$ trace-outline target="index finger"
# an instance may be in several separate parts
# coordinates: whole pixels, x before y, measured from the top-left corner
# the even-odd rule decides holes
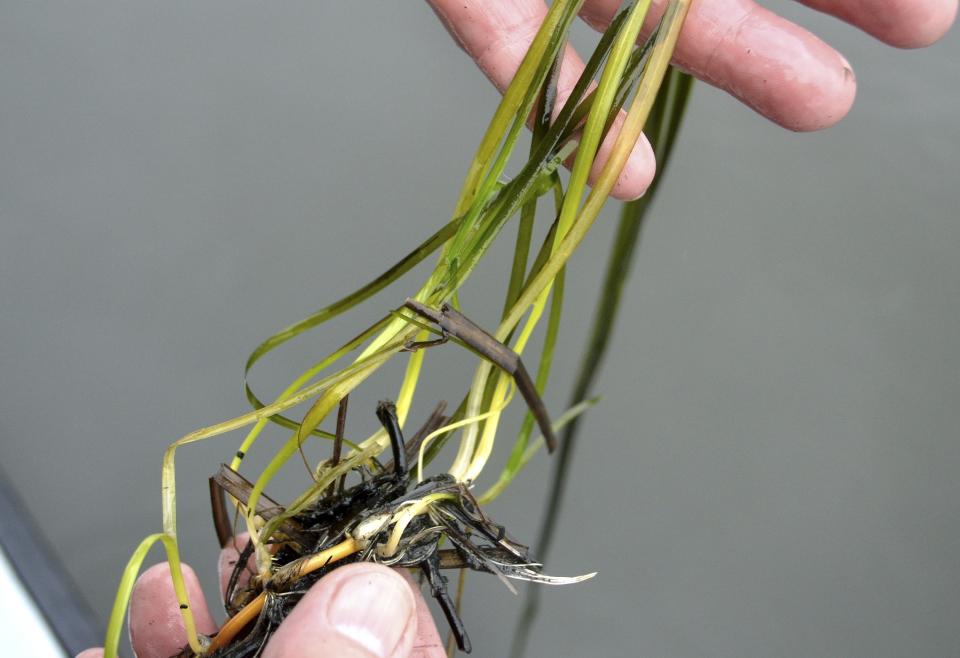
[[[427,0],[453,37],[497,88],[502,92],[506,89],[520,65],[547,12],[547,8],[543,0]],[[642,195],[651,184],[655,171],[655,159],[648,141],[642,136],[635,146],[612,192],[613,197],[621,199],[633,199]],[[584,64],[573,48],[568,46],[564,52],[557,82],[557,109],[563,106],[584,69]],[[626,115],[621,111],[599,149],[590,177],[591,184],[606,162]]]

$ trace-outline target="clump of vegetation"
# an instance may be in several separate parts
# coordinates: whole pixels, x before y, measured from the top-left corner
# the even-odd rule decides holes
[[[548,379],[561,316],[565,265],[597,217],[645,125],[662,162],[674,138],[689,88],[689,78],[667,68],[690,0],[673,0],[648,40],[636,45],[651,0],[636,0],[617,15],[601,38],[563,109],[554,108],[559,60],[581,1],[556,0],[493,117],[470,166],[451,221],[372,282],[264,341],[248,358],[246,372],[278,346],[365,302],[439,249],[437,266],[415,293],[300,374],[277,398],[266,404],[247,386],[252,412],[188,434],[166,449],[162,471],[163,528],[140,543],[124,571],[107,632],[104,656],[115,657],[125,611],[141,563],[154,542],[164,545],[189,642],[183,656],[254,656],[310,584],[327,571],[349,561],[366,560],[421,568],[462,650],[470,650],[467,633],[439,570],[446,568],[469,568],[509,578],[556,584],[583,579],[546,577],[529,551],[486,515],[480,506],[502,493],[544,444],[552,448],[554,433],[592,404],[586,396],[614,316],[621,285],[614,278],[605,289],[598,318],[571,406],[552,423],[540,398]],[[231,504],[251,537],[228,589],[227,604],[231,617],[212,639],[197,633],[181,570],[177,535],[175,456],[181,446],[249,427],[232,460],[212,478],[217,530],[223,544],[232,537]],[[481,357],[465,396],[448,417],[442,404],[408,441],[402,436],[429,348],[445,343],[458,344]],[[500,322],[488,334],[458,306],[457,293],[507,223],[519,216],[512,268]],[[364,440],[347,440],[346,422],[349,395],[391,359],[407,358],[406,370],[393,403],[381,403],[376,412],[383,427]],[[280,506],[265,494],[272,479],[312,436],[332,441],[332,457],[310,467],[312,481],[296,499]],[[529,406],[504,468],[493,485],[478,495],[472,489],[492,454],[502,414],[517,390]],[[261,472],[246,480],[240,469],[268,422],[290,429],[290,435]],[[647,200],[628,205],[610,261],[608,279],[628,265]],[[600,145],[621,109],[628,110],[612,151],[591,188],[586,185]],[[504,176],[526,121],[533,121],[531,147],[516,176]],[[533,238],[540,197],[546,196],[555,202],[545,239],[534,252]],[[540,324],[546,324],[535,376],[530,375],[520,357]],[[432,477],[426,474],[443,445],[456,437],[458,444],[452,464]],[[252,555],[257,574],[241,586],[240,573]],[[283,414],[298,406],[310,404],[299,421]],[[565,183],[557,168],[572,157],[570,177]],[[319,428],[336,411],[336,431]],[[391,462],[380,461],[389,449]]]

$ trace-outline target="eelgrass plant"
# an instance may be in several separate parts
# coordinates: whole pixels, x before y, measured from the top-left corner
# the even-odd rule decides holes
[[[437,561],[425,571],[431,584],[440,559],[439,542],[452,547],[444,553],[449,563],[523,579],[550,583],[520,545],[508,539],[477,505],[499,496],[543,445],[544,437],[532,440],[534,421],[544,419],[536,404],[523,422],[505,467],[494,484],[475,498],[471,490],[491,456],[503,412],[521,381],[515,366],[546,312],[547,320],[534,386],[540,392],[546,387],[561,314],[565,265],[596,219],[652,111],[690,0],[672,0],[650,38],[636,46],[651,1],[637,0],[622,10],[604,33],[563,109],[554,108],[556,74],[571,24],[583,1],[555,0],[496,111],[469,168],[452,220],[376,280],[263,342],[248,359],[247,372],[276,347],[366,301],[439,249],[437,266],[405,305],[402,299],[384,307],[390,311],[303,372],[271,403],[264,403],[247,387],[252,412],[190,433],[165,450],[162,469],[163,530],[142,540],[124,571],[107,630],[105,657],[116,656],[123,618],[137,573],[149,549],[158,541],[164,546],[189,643],[183,656],[253,656],[278,621],[271,597],[301,591],[304,578],[332,568],[335,563],[364,558],[403,565]],[[176,521],[175,455],[178,447],[249,427],[226,472],[235,475],[270,421],[288,428],[292,433],[253,480],[229,492],[249,532],[257,573],[244,595],[230,602],[235,613],[213,639],[198,635],[181,570]],[[411,410],[417,384],[424,371],[426,347],[451,337],[482,356],[465,396],[451,417],[405,445],[399,433]],[[509,220],[520,215],[512,269],[501,320],[489,335],[473,327],[471,339],[431,325],[437,317],[463,317],[457,309],[457,293]],[[379,413],[385,428],[360,441],[344,438],[346,398],[385,363],[404,354],[408,363],[391,411]],[[266,487],[311,436],[334,440],[334,457],[311,467],[313,481],[296,499],[281,507],[264,504]],[[618,111],[627,108],[626,119],[591,190],[586,185],[600,145]],[[504,177],[524,123],[531,117],[535,125],[529,155],[515,176]],[[554,199],[555,211],[543,243],[531,253],[538,199],[546,194]],[[445,472],[427,478],[423,472],[458,429],[457,453]],[[325,538],[306,541],[301,532],[305,517],[324,519]],[[591,404],[580,396],[544,435],[548,436]],[[323,431],[319,425],[338,408],[337,432]],[[567,183],[556,170],[576,151]],[[406,469],[406,449],[417,444],[416,468]],[[377,457],[392,447],[393,464],[383,466]],[[299,422],[285,413],[308,402]],[[359,473],[362,482],[346,487],[344,478]],[[488,535],[483,546],[471,540],[469,534]],[[351,356],[353,360],[331,373],[335,365]],[[409,309],[428,309],[427,318]],[[528,377],[523,398],[531,398]]]

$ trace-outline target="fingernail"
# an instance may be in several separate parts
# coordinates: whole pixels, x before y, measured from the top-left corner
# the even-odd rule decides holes
[[[847,58],[842,54],[838,53],[840,59],[843,65],[845,82],[855,81],[855,74],[852,66]]]
[[[338,633],[366,649],[373,657],[388,658],[393,655],[407,628],[414,622],[415,600],[409,587],[399,575],[374,571],[361,571],[343,580],[327,604],[327,617],[330,624]]]

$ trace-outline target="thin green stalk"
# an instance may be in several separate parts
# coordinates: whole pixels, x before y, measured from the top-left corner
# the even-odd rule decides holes
[[[373,280],[357,290],[322,308],[300,321],[276,333],[265,340],[250,354],[245,365],[244,374],[245,393],[253,408],[260,408],[264,406],[250,388],[248,380],[249,374],[254,365],[266,355],[281,345],[309,330],[314,328],[340,315],[373,296],[408,272],[453,237],[459,222],[459,217],[449,222],[394,265]],[[283,425],[287,419],[280,417],[272,417],[273,421]]]
[[[510,277],[507,290],[503,313],[507,312],[519,294],[525,278],[536,215],[538,196],[521,206],[520,217]],[[534,158],[538,147],[549,127],[556,97],[556,85],[561,58],[556,58],[550,72],[547,84],[538,104],[537,117],[533,128],[528,159]]]
[[[633,136],[625,129],[618,138],[621,154],[620,162],[613,154],[605,165],[606,181],[602,174],[581,213],[580,203],[615,95],[651,0],[639,0],[630,9],[622,30],[614,38],[580,142],[558,222],[558,228],[550,260],[542,271],[521,294],[511,310],[504,318],[495,335],[501,341],[512,331],[529,307],[533,306],[524,335],[528,335],[537,321],[545,303],[549,286],[591,224],[625,161],[624,149],[631,151],[639,130]],[[483,468],[492,447],[488,432],[478,444],[479,426],[470,424],[464,431],[458,453],[450,470],[455,477],[471,479]],[[481,362],[476,371],[468,398],[467,417],[480,415],[486,382],[493,366],[488,362]],[[570,243],[566,240],[577,218],[582,218],[583,230]],[[495,416],[487,420],[487,425],[495,425]],[[617,169],[612,179],[610,173],[613,167]],[[516,352],[523,351],[518,345]]]
[[[560,431],[571,422],[599,402],[599,397],[594,397],[586,400],[566,410],[552,422],[552,428],[555,433]],[[507,487],[512,482],[512,478],[506,478],[503,473],[498,481],[477,498],[480,504],[484,505],[498,497]],[[521,472],[532,459],[545,445],[544,437],[540,434],[535,440],[529,442],[519,461],[517,470]]]
[[[596,99],[588,116],[574,164],[572,168],[567,193],[560,214],[558,233],[558,239],[562,239],[568,231],[578,212],[585,187],[618,90],[619,84],[634,48],[634,43],[651,4],[651,0],[638,0],[631,8],[622,31],[617,35],[595,93]]]
[[[358,348],[361,344],[386,325],[389,316],[375,323],[332,353],[306,370],[296,379],[277,397],[277,401],[281,401],[297,392],[314,377],[344,356]],[[244,439],[230,465],[235,470],[239,469],[240,464],[268,422],[272,421],[284,427],[295,430],[299,429],[300,423],[278,413],[270,417],[259,420]],[[265,406],[252,392],[247,385],[248,398],[251,402],[254,409],[261,409]],[[335,438],[330,433],[315,429],[314,434],[330,439]],[[352,447],[357,447],[350,442],[345,442]]]
[[[488,166],[493,153],[505,134],[532,82],[542,59],[551,41],[557,38],[556,29],[559,24],[576,13],[582,3],[569,0],[559,0],[552,4],[539,31],[530,46],[526,55],[497,108],[468,171],[455,211],[453,216],[462,216],[473,203],[482,177]]]
[[[565,284],[565,270],[561,270],[554,282],[552,293],[550,312],[535,384],[538,393],[542,395],[546,388],[550,373],[561,319]],[[534,415],[528,411],[525,416],[518,435],[507,462],[496,484],[484,496],[484,502],[493,499],[509,485],[527,463],[528,459],[524,459],[534,425]]]
[[[644,197],[624,205],[613,244],[587,344],[570,398],[570,404],[575,405],[588,399],[606,353],[617,318],[623,290],[628,279],[645,216],[657,194],[660,182],[670,160],[692,86],[692,77],[673,68],[660,90],[649,120],[650,127],[646,132],[656,155],[659,173]],[[571,463],[579,434],[582,416],[571,420],[561,435],[558,453],[553,462],[545,513],[535,547],[539,561],[545,561],[551,548]],[[539,611],[540,591],[536,588],[527,587],[525,604],[514,639],[511,656],[522,656],[527,643],[530,631]]]
[[[104,648],[104,658],[117,658],[119,644],[123,626],[124,614],[142,564],[151,547],[158,541],[163,544],[170,568],[176,597],[179,603],[187,637],[192,650],[198,653],[202,651],[196,630],[195,622],[182,573],[176,538],[164,533],[155,533],[145,538],[133,553],[123,572],[105,635]]]
[[[466,178],[454,215],[465,217],[453,241],[444,252],[448,266],[456,269],[460,250],[475,228],[474,222],[480,210],[477,200],[484,201],[502,173],[520,131],[531,111],[543,82],[566,41],[566,33],[584,0],[558,0],[552,5],[503,97],[483,139]],[[497,145],[502,143],[501,150],[491,164],[490,160]]]

